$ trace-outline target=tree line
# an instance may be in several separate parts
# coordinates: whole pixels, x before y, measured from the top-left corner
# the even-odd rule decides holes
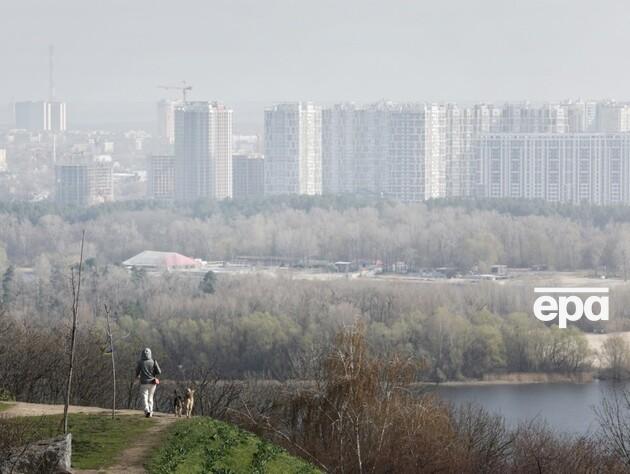
[[[109,362],[103,355],[106,344],[106,306],[112,317],[113,333],[127,362],[120,362],[120,387],[127,386],[137,352],[147,345],[155,351],[168,378],[187,380],[195,370],[217,370],[223,378],[310,379],[313,363],[328,347],[335,332],[358,321],[364,322],[369,346],[379,354],[397,353],[422,358],[428,366],[421,379],[431,381],[458,380],[508,372],[538,372],[577,373],[591,369],[592,356],[583,331],[627,329],[626,309],[630,291],[616,291],[612,319],[606,326],[595,326],[584,318],[566,331],[540,322],[531,313],[532,288],[518,285],[498,286],[488,281],[455,286],[447,283],[404,284],[350,280],[319,282],[278,277],[213,275],[202,279],[175,273],[153,276],[110,265],[101,266],[93,261],[85,264],[80,305],[80,338],[91,352],[88,362],[109,371]],[[43,386],[49,392],[43,397],[50,401],[60,393],[41,373],[54,373],[64,362],[52,353],[32,354],[41,339],[40,351],[66,348],[65,330],[70,312],[71,290],[68,276],[62,269],[39,262],[33,274],[4,275],[1,307],[12,329],[6,333],[0,346],[11,353],[2,367],[14,375],[0,371],[0,385],[14,383],[9,390],[19,396],[31,396]],[[40,355],[47,363],[35,362]]]
[[[517,201],[432,201],[416,204],[401,204],[384,200],[335,197],[310,198],[297,196],[260,201],[204,201],[185,206],[150,203],[120,203],[83,210],[57,210],[49,205],[3,204],[0,208],[0,268],[11,266],[35,266],[40,258],[67,265],[76,260],[82,229],[88,229],[86,255],[101,264],[119,263],[144,250],[174,251],[193,257],[213,261],[234,259],[240,256],[279,257],[295,262],[317,259],[329,261],[353,261],[362,264],[382,263],[386,266],[402,261],[412,270],[427,268],[452,267],[465,272],[474,269],[486,272],[492,264],[506,264],[513,267],[541,267],[558,270],[603,269],[608,273],[627,277],[630,267],[630,224],[628,211],[615,208],[573,207]]]

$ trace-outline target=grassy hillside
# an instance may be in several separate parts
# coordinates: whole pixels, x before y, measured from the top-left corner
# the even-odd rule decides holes
[[[170,426],[161,446],[153,456],[147,467],[150,474],[193,473],[267,473],[272,474],[298,473],[303,474],[319,472],[316,468],[302,460],[292,456],[282,449],[236,427],[208,418],[200,418],[189,420],[181,420]]]
[[[73,436],[72,449],[72,467],[80,469],[99,469],[113,464],[119,454],[147,429],[151,426],[155,420],[137,416],[123,416],[113,419],[108,415],[71,414],[69,418],[69,428]],[[19,433],[19,438],[15,440],[21,445],[27,442],[54,437],[62,433],[62,416],[58,415],[37,417],[22,417],[0,420],[0,432],[10,432]]]

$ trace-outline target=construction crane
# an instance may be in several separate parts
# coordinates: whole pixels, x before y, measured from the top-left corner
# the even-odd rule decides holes
[[[193,87],[189,85],[185,82],[187,81],[182,81],[181,85],[177,86],[178,85],[158,85],[157,87],[161,89],[168,90],[177,90],[181,91],[182,95],[182,99],[184,103],[187,102],[187,92],[191,91]]]

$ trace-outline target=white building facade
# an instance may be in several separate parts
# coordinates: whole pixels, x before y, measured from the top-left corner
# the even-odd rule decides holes
[[[176,199],[183,201],[193,201],[200,198],[223,199],[232,197],[232,110],[217,102],[189,102],[175,107],[175,189]]]
[[[320,107],[308,102],[278,104],[265,111],[265,195],[293,194],[317,195],[322,193],[322,112]]]
[[[600,205],[630,204],[630,134],[574,133],[568,134],[491,134],[480,137],[476,146],[476,152],[481,168],[481,196],[489,198],[512,198],[541,199],[547,201],[578,204],[584,202]]]
[[[389,105],[385,103],[360,106],[352,104],[338,104],[322,111],[322,164],[323,168],[322,189],[324,194],[355,193],[379,194],[386,190],[387,176],[387,144],[389,117]]]
[[[179,101],[163,99],[157,103],[157,137],[166,144],[170,145],[174,144],[175,138],[175,108],[182,103]]]
[[[459,136],[453,143],[447,141],[447,107],[435,104],[397,104],[384,102],[365,106],[356,106],[352,104],[339,104],[323,111],[323,193],[363,193],[384,195],[400,201],[415,202],[436,197],[442,197],[446,194],[447,155],[452,149],[454,154],[462,152]]]

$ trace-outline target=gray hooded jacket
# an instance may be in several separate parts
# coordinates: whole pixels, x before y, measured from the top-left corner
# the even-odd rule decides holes
[[[141,358],[137,363],[136,372],[136,376],[140,376],[140,384],[151,384],[157,375],[161,375],[161,370],[157,362],[152,359],[152,354],[150,348],[146,348],[142,351]]]

